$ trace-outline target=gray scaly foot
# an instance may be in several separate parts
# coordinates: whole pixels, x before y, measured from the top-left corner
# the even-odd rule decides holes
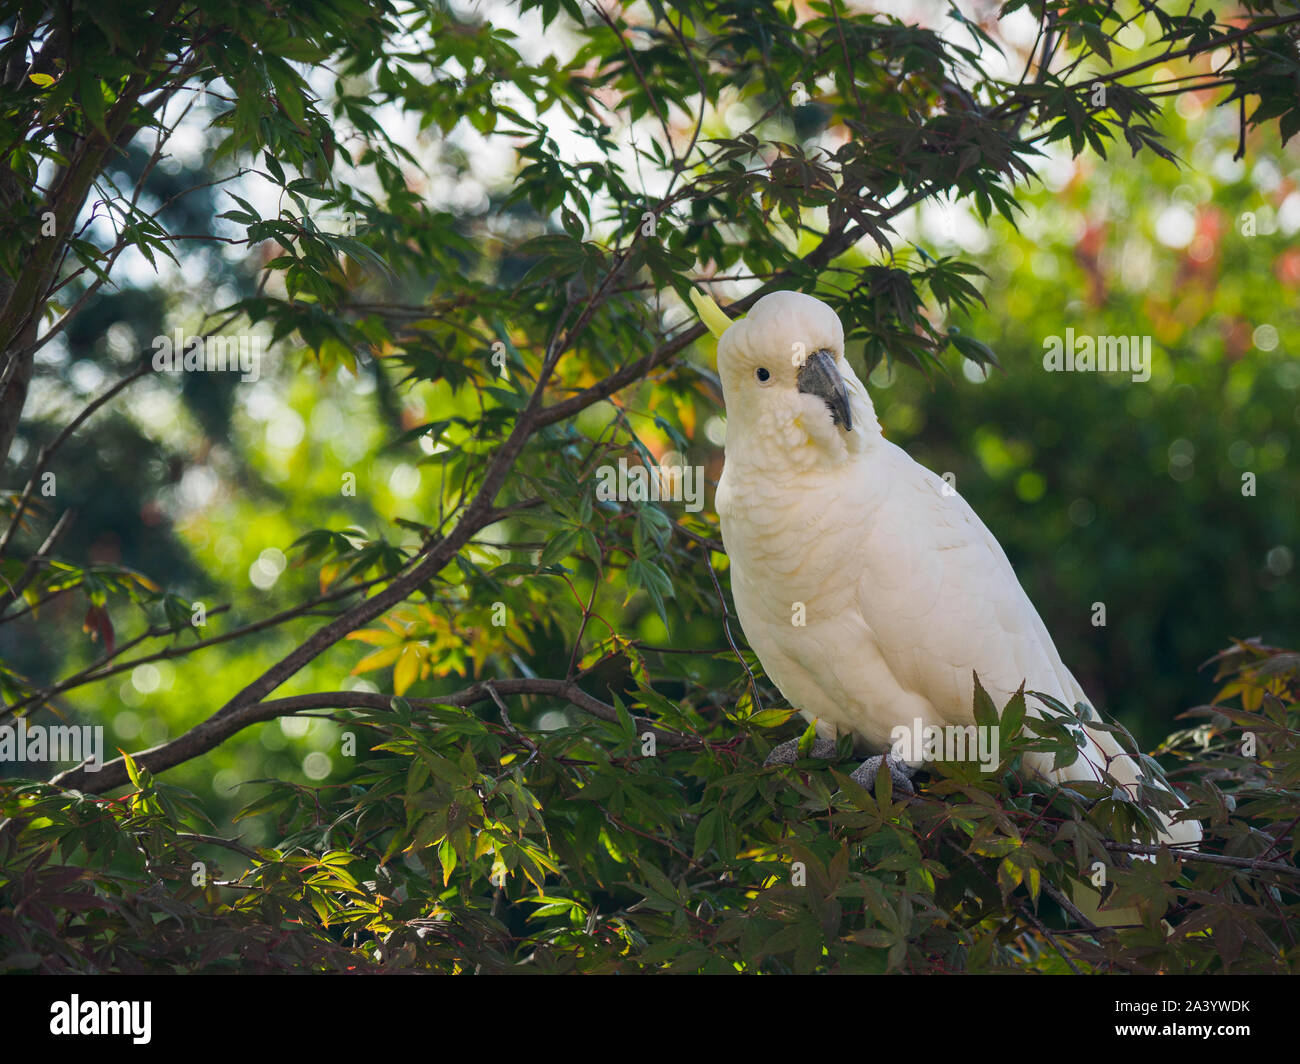
[[[780,764],[790,765],[799,759],[798,751],[799,739],[793,739],[777,745],[770,753],[764,763],[765,767]],[[808,756],[825,760],[833,758],[836,754],[837,746],[834,740],[818,736],[814,740],[811,750]]]
[[[881,768],[887,766],[891,778],[894,791],[907,795],[915,795],[915,789],[910,779],[916,771],[904,762],[889,755],[886,754],[868,758],[849,777],[869,791],[874,791],[876,777]]]

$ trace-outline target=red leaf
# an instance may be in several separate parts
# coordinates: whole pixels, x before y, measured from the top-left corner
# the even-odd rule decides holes
[[[101,639],[109,655],[113,654],[115,649],[115,634],[109,613],[106,608],[99,606],[91,606],[87,611],[83,625],[83,630],[91,635],[92,639]]]

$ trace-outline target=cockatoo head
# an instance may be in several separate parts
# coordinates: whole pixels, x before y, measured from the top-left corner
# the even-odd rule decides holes
[[[773,292],[759,299],[747,315],[725,327],[718,340],[718,365],[727,411],[729,439],[766,440],[787,451],[798,451],[803,465],[813,460],[840,459],[859,450],[878,427],[868,395],[844,357],[844,331],[836,312],[820,300],[798,292]]]

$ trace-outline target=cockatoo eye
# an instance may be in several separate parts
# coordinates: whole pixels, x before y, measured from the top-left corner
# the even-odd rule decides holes
[[[760,367],[756,369],[756,378],[761,383],[766,383],[772,378],[770,373],[765,367]]]

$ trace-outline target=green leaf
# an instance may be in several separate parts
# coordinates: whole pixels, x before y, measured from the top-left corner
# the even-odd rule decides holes
[[[87,119],[93,128],[107,139],[109,134],[106,124],[106,114],[102,83],[98,77],[87,71],[82,71],[77,74],[78,97]]]
[[[991,699],[983,687],[977,674],[972,671],[973,683],[973,713],[976,725],[985,728],[992,729],[997,727],[999,722],[997,711]]]
[[[799,759],[805,759],[809,758],[815,741],[817,737],[816,722],[809,722],[798,740],[797,753]]]

